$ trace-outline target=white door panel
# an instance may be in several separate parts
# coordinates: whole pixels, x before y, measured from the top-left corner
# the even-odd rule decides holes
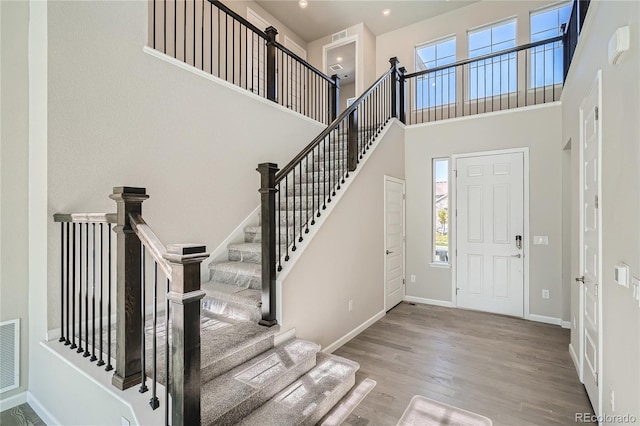
[[[581,285],[583,297],[582,328],[583,342],[582,355],[583,381],[596,415],[600,414],[601,399],[599,385],[601,343],[601,285],[601,210],[599,205],[600,191],[600,124],[598,120],[599,85],[595,84],[581,106],[581,115],[582,125],[580,149],[581,184],[581,256],[580,260],[582,277]]]
[[[404,219],[405,215],[404,204],[404,182],[385,177],[384,188],[385,204],[384,202],[385,238],[385,309],[388,311],[402,301],[404,297]]]
[[[503,154],[461,158],[456,162],[457,214],[457,305],[466,308],[522,317],[524,313],[524,250],[516,248],[516,235],[524,236],[524,157],[522,153]]]

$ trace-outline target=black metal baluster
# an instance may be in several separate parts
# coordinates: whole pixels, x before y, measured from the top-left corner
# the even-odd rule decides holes
[[[82,236],[82,231],[83,227],[81,222],[79,225],[79,251],[78,255],[79,259],[79,265],[78,278],[79,282],[78,288],[79,292],[78,297],[78,344],[77,353],[83,352],[82,343],[82,274],[83,268],[82,255],[83,251]]]
[[[103,357],[103,297],[104,275],[104,232],[103,223],[100,223],[99,227],[100,239],[100,286],[99,309],[99,330],[100,334],[99,347],[99,360],[96,366],[101,366],[105,364]]]
[[[170,318],[170,300],[166,296],[169,292],[170,284],[169,278],[167,277],[166,281],[165,298],[165,403],[164,407],[165,411],[165,425],[169,424],[168,420],[169,418],[169,402],[170,370],[170,359],[169,336],[170,328],[169,324]]]
[[[277,220],[278,222],[276,230],[277,234],[278,250],[278,260],[277,258],[278,266],[278,271],[282,271],[282,233],[281,208],[281,201],[283,194],[280,190],[280,183],[278,183],[276,188],[278,192],[276,213],[277,211]],[[288,196],[285,191],[284,197]]]
[[[311,192],[312,206],[311,221],[311,225],[315,225],[315,166],[315,161],[316,157],[315,152],[315,146],[311,152],[312,157],[311,160],[311,187],[307,190]],[[307,187],[309,180],[309,170],[307,170]]]
[[[285,220],[285,225],[286,233],[285,242],[286,246],[285,257],[285,261],[289,261],[289,221],[288,214],[289,210],[288,205],[288,193],[289,195],[288,186],[288,174],[285,177],[285,214],[284,212]],[[279,214],[282,215],[282,213],[280,210]]]
[[[70,223],[66,221],[66,317],[65,340],[65,346],[69,346],[71,344],[69,331],[70,309],[70,273],[71,275],[70,266]]]
[[[105,369],[107,371],[113,370],[113,366],[111,364],[111,282],[112,284],[111,275],[112,271],[111,262],[112,257],[111,250],[111,233],[112,231],[111,224],[108,224],[108,250],[107,257],[108,282],[107,305],[107,365]]]
[[[177,0],[174,0],[174,58],[177,58]]]
[[[306,188],[305,192],[306,198],[305,202],[306,210],[306,226],[305,233],[309,233],[309,183],[308,179],[309,165],[309,153],[305,157],[305,188]],[[302,186],[302,179],[301,177],[300,182]],[[313,217],[313,210],[311,210],[311,213]],[[302,194],[302,189],[301,192]]]
[[[141,394],[149,390],[146,384],[146,340],[145,332],[146,310],[145,302],[146,300],[146,250],[143,244],[142,246],[141,253],[141,324],[141,366],[142,376],[139,391]]]
[[[73,239],[72,248],[72,294],[71,301],[72,305],[71,314],[72,315],[71,322],[71,342],[70,349],[76,349],[77,347],[75,340],[76,340],[75,333],[76,304],[75,302],[76,300],[76,225],[74,222],[72,225],[72,241]]]
[[[167,51],[166,40],[167,26],[167,15],[166,10],[167,6],[166,4],[166,0],[163,3],[163,50],[166,55]]]
[[[185,0],[184,3],[184,14],[183,18],[184,22],[183,29],[183,45],[184,43],[183,52],[183,60],[186,64],[188,62],[187,57],[187,49],[186,45],[187,37],[186,31],[187,27],[187,1]]]
[[[340,155],[337,151],[337,147],[339,143],[339,133],[336,133],[336,129],[332,131],[333,137],[333,143],[332,147],[334,151],[333,156],[333,166],[332,175],[335,174],[334,180],[332,188],[331,196],[335,197],[336,193],[336,184],[335,180],[337,180],[339,172],[338,165],[336,158],[336,154]],[[337,135],[338,139],[335,139]]]
[[[224,35],[225,41],[224,39],[225,55],[225,80],[229,82],[228,73],[228,24],[228,20],[229,18],[227,13],[225,13],[225,21],[224,19],[225,27]]]
[[[209,70],[212,75],[214,74],[213,67],[213,6],[210,2],[209,4],[210,14],[210,66]]]
[[[347,169],[346,164],[347,166],[346,151],[345,140],[347,136],[345,129],[345,124],[346,120],[343,119],[341,123],[339,124],[338,129],[338,134],[340,138],[339,141],[340,145],[340,149],[342,153],[343,167],[341,171],[341,177],[339,181],[338,180],[338,185],[337,190],[341,189],[340,184],[345,184],[345,170]]]
[[[296,251],[296,235],[297,231],[296,224],[296,185],[295,166],[291,172],[292,179],[293,195],[292,202],[293,206],[293,233],[292,238],[293,240],[292,251]]]
[[[236,50],[235,41],[235,19],[232,19],[232,83],[235,84],[235,54]]]
[[[153,277],[153,312],[152,325],[153,329],[152,336],[152,394],[149,403],[153,411],[159,407],[159,400],[157,396],[157,271],[158,267],[157,262],[154,262]],[[167,387],[169,384],[167,381]]]
[[[204,29],[205,25],[204,23],[205,19],[204,0],[201,0],[201,69],[204,70]]]
[[[87,222],[85,225],[85,258],[86,262],[85,275],[85,352],[83,353],[83,357],[90,357],[89,346],[89,300],[88,296],[89,290],[89,226]]]
[[[332,140],[332,136],[333,132],[330,132],[327,136],[329,141],[328,148],[325,152],[325,173],[329,172],[328,173],[327,182],[327,190],[325,196],[327,199],[327,203],[331,203],[331,190],[332,176],[334,172],[331,166],[331,159],[332,145],[333,141]]]
[[[193,66],[197,68],[196,53],[196,3],[194,0],[193,5]]]
[[[153,47],[155,50],[156,46],[156,0],[153,0],[153,25],[152,23],[153,29]]]
[[[303,204],[304,201],[302,191],[302,178],[303,174],[302,167],[302,161],[300,161],[298,170],[299,176],[298,182],[299,190],[299,194],[298,196],[300,204],[299,207],[299,223],[300,229],[298,242],[303,242],[303,231],[305,224],[303,221],[303,211],[309,207]],[[294,176],[295,174],[295,167],[294,169]]]
[[[60,257],[61,261],[60,266],[60,305],[60,333],[59,342],[65,342],[64,331],[64,281],[65,271],[64,242],[65,238],[64,233],[64,224],[65,223],[61,222],[61,226],[60,239],[61,242],[60,247]]]
[[[97,360],[95,353],[95,347],[96,349],[95,340],[96,335],[95,328],[95,324],[96,320],[95,316],[96,312],[95,299],[95,294],[96,290],[95,285],[96,270],[95,241],[95,223],[92,223],[92,351],[90,361],[93,362]]]
[[[220,77],[221,68],[220,67],[220,62],[221,56],[220,51],[221,47],[220,28],[221,30],[220,20],[220,16],[221,12],[218,8],[217,13],[217,36],[218,34],[217,41],[218,46],[217,51],[217,65],[218,69],[217,76]]]
[[[327,189],[328,174],[327,165],[327,138],[329,138],[329,134],[322,140],[323,148],[323,155],[322,159],[323,165],[323,185],[322,198],[323,202],[322,209],[324,210],[326,209]]]

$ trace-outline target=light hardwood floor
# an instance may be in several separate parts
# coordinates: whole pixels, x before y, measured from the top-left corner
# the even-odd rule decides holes
[[[568,353],[569,331],[560,327],[492,314],[432,306],[403,303],[392,310],[382,319],[340,348],[334,353],[361,363],[361,368],[357,376],[357,383],[368,377],[377,381],[377,385],[354,411],[345,424],[357,426],[372,425],[395,425],[414,395],[421,395],[489,417],[495,426],[556,425],[574,425],[575,413],[592,412],[588,398]]]

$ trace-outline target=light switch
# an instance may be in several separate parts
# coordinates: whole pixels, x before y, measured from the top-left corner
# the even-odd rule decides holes
[[[548,245],[548,236],[534,236],[533,241],[534,241],[534,245]]]
[[[623,263],[619,263],[621,264],[615,265],[614,276],[616,283],[624,287],[629,288],[629,266]]]

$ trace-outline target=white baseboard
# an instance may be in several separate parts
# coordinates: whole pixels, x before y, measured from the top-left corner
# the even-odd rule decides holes
[[[581,382],[582,382],[580,371],[580,363],[577,355],[571,343],[569,345],[569,352],[572,360],[576,369],[576,371]]]
[[[46,425],[57,425],[61,423],[39,402],[31,392],[27,392],[27,401],[29,405],[43,421]]]
[[[561,326],[566,329],[572,329],[572,325],[571,321],[562,321]]]
[[[0,399],[0,412],[10,409],[27,402],[27,392],[25,391],[5,399]]]
[[[274,346],[278,346],[286,341],[296,337],[296,330],[297,329],[293,328],[279,333],[274,336]]]
[[[540,315],[532,314],[530,314],[528,319],[532,321],[549,324],[561,326],[563,321],[559,318]]]
[[[445,301],[433,299],[417,297],[413,296],[405,296],[404,301],[415,303],[426,304],[444,307],[454,307],[453,303],[449,301]]]
[[[386,315],[386,313],[383,309],[382,311],[378,313],[345,335],[326,347],[322,349],[322,352],[329,354],[333,353],[337,349],[348,342],[374,323]]]

